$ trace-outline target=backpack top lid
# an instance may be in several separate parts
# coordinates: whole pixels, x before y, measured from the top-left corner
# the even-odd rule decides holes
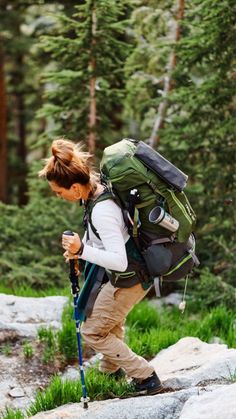
[[[140,141],[128,138],[124,138],[124,139],[105,148],[103,154],[100,166],[101,173],[108,179],[113,177],[114,168],[120,167],[120,170],[128,165],[134,165],[134,160],[136,159],[142,163],[147,168],[157,175],[161,179],[174,190],[180,192],[186,187],[188,176],[155,150],[142,141]],[[119,169],[115,169],[116,177]],[[133,163],[130,162],[134,157]]]
[[[157,173],[160,178],[170,185],[173,188],[180,192],[186,187],[188,176],[166,159],[160,154],[152,148],[140,140],[134,154],[137,158],[143,162],[145,166]]]

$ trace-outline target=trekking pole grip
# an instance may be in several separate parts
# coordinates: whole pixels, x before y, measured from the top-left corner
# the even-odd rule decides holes
[[[82,389],[83,396],[82,396],[81,400],[83,403],[83,408],[86,409],[88,408],[88,403],[89,399],[87,396],[87,392],[85,383],[85,379],[83,365],[82,348],[81,344],[80,329],[80,323],[78,309],[78,304],[79,290],[78,277],[76,273],[75,267],[75,263],[74,259],[69,259],[70,265],[70,272],[69,276],[71,283],[71,291],[73,296],[74,302],[74,315],[76,327],[76,331],[78,351],[78,356]],[[63,235],[71,236],[75,236],[73,232],[69,230],[63,232]]]
[[[76,281],[74,282],[79,282],[75,279],[77,279],[77,277],[75,269],[75,263],[74,259],[70,259],[69,261],[70,267],[70,278],[71,282]],[[63,232],[63,235],[72,236],[74,236],[74,233],[72,231],[68,230],[67,230]]]

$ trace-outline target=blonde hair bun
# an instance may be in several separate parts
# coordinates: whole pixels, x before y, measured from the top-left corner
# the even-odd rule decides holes
[[[74,149],[75,145],[71,141],[62,139],[57,139],[55,140],[54,140],[51,147],[52,155],[54,156],[55,160],[59,160],[66,165],[67,165],[72,161],[74,153]]]
[[[99,180],[99,176],[93,169],[89,161],[93,157],[90,153],[83,151],[83,146],[81,143],[77,144],[69,140],[62,138],[57,138],[52,142],[51,149],[52,156],[45,160],[45,165],[43,169],[39,171],[39,177],[45,177],[49,182],[54,181],[60,186],[69,189],[73,183],[79,183],[83,185],[91,184],[92,188]]]

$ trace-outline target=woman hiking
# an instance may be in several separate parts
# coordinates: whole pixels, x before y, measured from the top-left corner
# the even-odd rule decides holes
[[[144,298],[149,289],[143,289],[140,279],[140,275],[136,274],[129,279],[114,280],[114,272],[126,272],[128,265],[126,246],[130,238],[123,217],[122,210],[113,199],[100,199],[107,191],[106,186],[101,183],[99,175],[93,170],[90,164],[91,155],[83,151],[81,146],[65,139],[58,139],[53,141],[51,148],[52,155],[46,160],[44,168],[39,172],[39,176],[46,178],[52,191],[59,197],[71,202],[83,201],[85,207],[92,205],[92,213],[88,222],[87,231],[82,240],[76,232],[73,236],[62,235],[62,246],[65,251],[64,255],[65,259],[81,259],[105,268],[110,280],[103,285],[96,299],[90,316],[86,318],[81,328],[81,332],[85,342],[92,348],[103,355],[100,366],[100,371],[118,377],[125,373],[131,378],[135,391],[150,395],[158,393],[162,390],[162,385],[153,367],[143,358],[132,351],[124,341],[124,324],[127,315],[134,305]]]

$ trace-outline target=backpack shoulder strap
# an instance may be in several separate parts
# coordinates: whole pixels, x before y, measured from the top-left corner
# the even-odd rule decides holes
[[[93,209],[97,203],[104,201],[108,199],[112,199],[115,200],[114,194],[110,191],[107,188],[105,191],[94,200],[89,200],[85,207],[84,224],[88,235],[88,224],[90,225],[91,229],[97,238],[100,240],[100,237],[96,229],[93,225],[92,220],[92,213]]]

